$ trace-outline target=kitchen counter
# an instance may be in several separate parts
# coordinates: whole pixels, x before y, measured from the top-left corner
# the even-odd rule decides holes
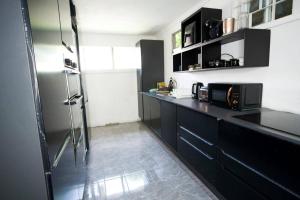
[[[165,101],[176,104],[176,105],[184,107],[218,119],[219,120],[223,120],[234,124],[239,126],[253,130],[269,136],[284,140],[295,144],[300,145],[300,137],[295,135],[294,135],[281,131],[259,125],[236,118],[234,116],[261,112],[261,113],[273,111],[273,110],[266,108],[262,108],[257,110],[247,111],[235,111],[215,106],[205,102],[200,102],[197,100],[190,98],[177,99],[166,95],[158,95],[151,93],[147,92],[143,92],[143,94],[152,97]],[[298,131],[298,126],[294,126],[295,132],[300,133],[300,128]]]

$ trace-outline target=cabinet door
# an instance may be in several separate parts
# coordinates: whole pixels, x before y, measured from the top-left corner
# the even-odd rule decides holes
[[[144,120],[144,116],[143,105],[143,94],[139,92],[138,95],[138,110],[139,116],[142,121]]]
[[[220,157],[220,163],[235,175],[241,177],[246,182],[258,191],[271,199],[277,200],[284,199],[300,199],[300,186],[299,182],[300,172],[300,163],[296,161],[300,151],[300,146],[295,144],[291,143],[245,128],[223,121],[220,123],[219,146],[221,150]]]
[[[70,0],[58,0],[59,9],[60,17],[62,43],[70,50],[75,53],[75,38],[74,33],[72,28],[72,24],[70,6]]]
[[[160,104],[160,100],[157,99],[153,97],[151,97],[151,102],[150,106],[151,112],[150,110],[151,116],[151,127],[156,134],[161,137],[161,121]]]
[[[143,100],[144,116],[144,123],[150,128],[151,115],[150,112],[150,98],[152,98],[146,95],[143,95]]]
[[[176,105],[165,101],[161,101],[161,129],[162,139],[169,145],[175,150],[177,150],[177,128],[176,109]]]

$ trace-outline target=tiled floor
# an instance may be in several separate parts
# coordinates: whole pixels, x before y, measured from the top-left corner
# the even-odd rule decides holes
[[[204,200],[217,199],[181,162],[162,144],[160,140],[155,137],[152,132],[141,123],[129,123],[112,126],[102,127],[92,129],[91,150],[89,154],[88,175],[88,183],[84,193],[84,200],[109,200],[111,199],[120,200]]]

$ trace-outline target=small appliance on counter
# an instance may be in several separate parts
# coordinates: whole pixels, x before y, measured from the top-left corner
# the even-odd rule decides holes
[[[198,97],[199,101],[208,102],[208,87],[206,86],[202,86],[204,87],[198,88]]]
[[[262,96],[263,84],[259,83],[208,83],[208,99],[210,103],[219,106],[236,110],[249,110],[261,108]]]
[[[198,99],[198,92],[200,89],[200,88],[204,86],[202,82],[196,82],[198,83],[194,83],[192,86],[192,98],[197,99]]]

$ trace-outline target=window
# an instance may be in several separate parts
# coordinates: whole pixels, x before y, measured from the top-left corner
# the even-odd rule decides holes
[[[172,34],[172,38],[173,52],[176,48],[177,49],[181,48],[181,30],[178,31]]]
[[[293,0],[251,0],[250,3],[250,9],[249,7],[250,16],[249,21],[250,19],[250,26],[254,27],[255,26],[268,22],[287,16],[292,14],[293,4]]]
[[[132,69],[141,68],[141,57],[140,48],[134,47],[115,47],[113,48],[114,64],[114,68],[117,69]]]
[[[113,70],[132,69],[141,68],[141,60],[140,49],[136,47],[112,47],[90,46],[82,46],[81,49],[82,63],[82,67],[83,71],[102,71]]]
[[[83,46],[82,48],[81,46],[82,63],[82,67],[83,71],[88,71],[109,70],[113,69],[112,51],[112,47],[107,47],[89,46]]]

